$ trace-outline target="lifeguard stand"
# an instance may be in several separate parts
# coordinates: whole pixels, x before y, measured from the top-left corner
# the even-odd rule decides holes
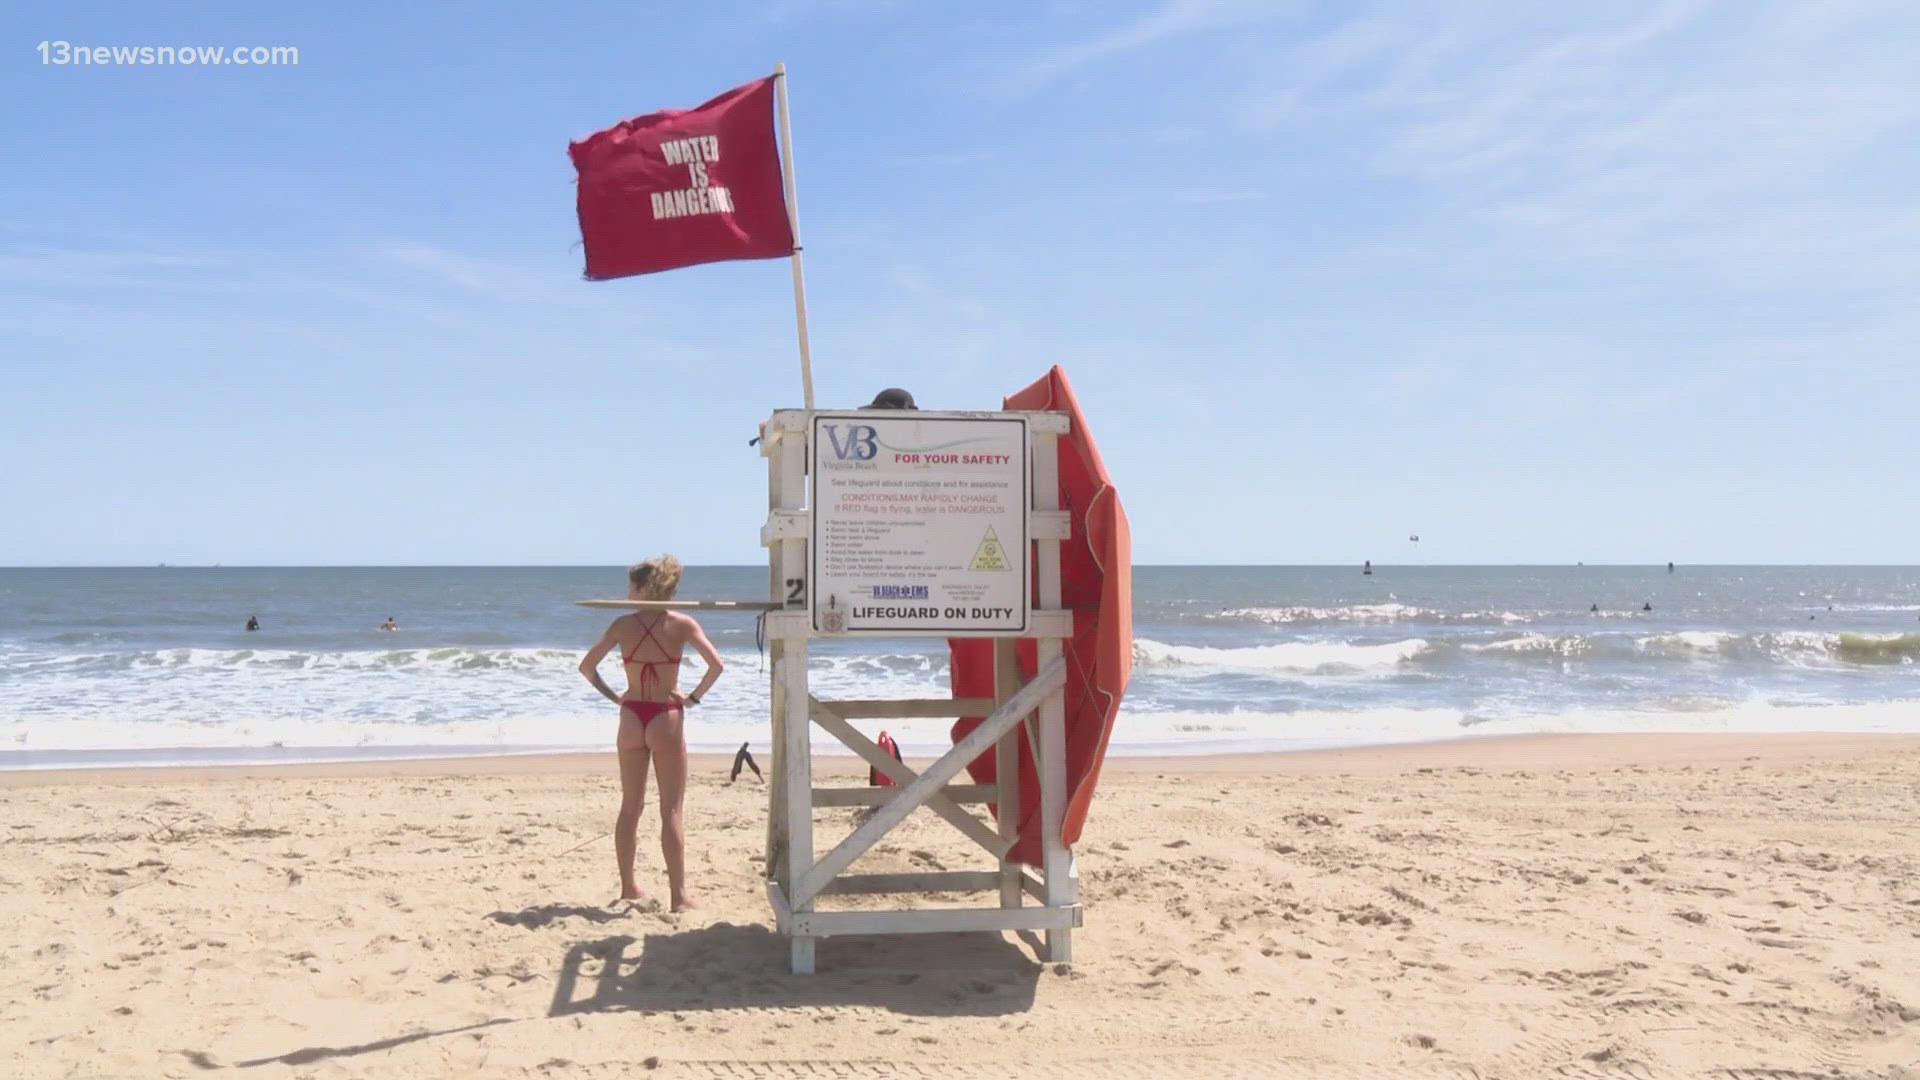
[[[1063,641],[1073,634],[1073,614],[1061,608],[1060,543],[1069,538],[1070,516],[1059,507],[1058,442],[1071,423],[1063,412],[778,411],[764,425],[761,451],[769,462],[769,513],[761,541],[768,548],[773,756],[766,854],[768,896],[780,931],[790,937],[793,972],[812,973],[817,939],[834,935],[1023,930],[1045,931],[1045,960],[1071,961],[1071,930],[1081,924],[1076,868],[1061,835],[1067,800]],[[994,638],[994,698],[820,701],[808,689],[809,642],[827,638]],[[848,866],[923,805],[993,856],[994,869],[890,874],[847,874]],[[986,717],[924,772],[897,761],[851,723],[865,718]],[[817,724],[898,786],[814,787],[810,735]],[[817,912],[816,899],[837,894],[920,894],[998,891],[998,906]],[[1024,737],[1039,771],[1041,856],[1038,876],[1007,857],[1022,817],[1019,742]],[[816,855],[813,812],[816,807],[873,807],[873,813],[823,855]],[[951,783],[989,747],[996,747],[996,784]],[[1038,670],[1023,683],[1015,649],[1019,638],[1037,638]],[[966,807],[997,803],[998,826]]]

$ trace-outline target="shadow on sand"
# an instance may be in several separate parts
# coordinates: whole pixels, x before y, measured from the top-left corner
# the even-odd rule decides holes
[[[603,1011],[685,1011],[763,1007],[864,1005],[913,1016],[997,1016],[1029,1010],[1043,966],[1001,935],[993,933],[852,936],[821,939],[817,946],[817,974],[800,977],[789,973],[789,940],[764,926],[721,923],[676,934],[648,934],[642,941],[626,934],[573,945],[558,971],[550,1016]]]
[[[390,1049],[413,1042],[505,1024],[514,1023],[515,1019],[498,1018],[450,1029],[423,1031],[345,1047],[306,1047],[276,1056],[235,1062],[234,1067],[249,1068],[271,1064],[306,1065],[338,1057],[346,1057]],[[203,1069],[215,1069],[224,1067],[210,1055],[202,1052],[181,1052],[194,1064]]]
[[[538,929],[567,918],[580,918],[600,924],[630,918],[631,908],[612,910],[602,907],[585,907],[576,905],[550,904],[531,907],[516,912],[496,911],[486,916],[490,920],[506,925],[516,925],[531,929]]]

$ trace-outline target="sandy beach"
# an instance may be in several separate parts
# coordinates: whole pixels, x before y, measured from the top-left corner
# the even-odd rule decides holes
[[[724,760],[699,759],[689,797],[690,866],[703,909],[682,915],[616,902],[608,829],[618,799],[610,755],[340,765],[0,774],[6,824],[0,839],[0,1075],[11,1077],[290,1076],[337,1077],[791,1076],[1920,1077],[1920,736],[1619,736],[1521,738],[1291,755],[1111,760],[1078,853],[1086,912],[1073,966],[1043,964],[1012,934],[826,939],[813,977],[791,976],[760,885],[766,790],[756,782],[726,783]],[[985,867],[958,832],[924,812],[855,867],[866,872]],[[641,830],[648,887],[663,893],[651,811]],[[849,828],[854,810],[817,812],[822,847]],[[825,759],[820,770],[856,782],[850,759]]]

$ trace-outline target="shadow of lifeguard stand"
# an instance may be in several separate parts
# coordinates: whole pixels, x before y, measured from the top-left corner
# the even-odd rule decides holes
[[[769,551],[767,636],[771,653],[773,756],[766,852],[767,892],[796,974],[813,972],[816,940],[829,936],[974,931],[1043,931],[1046,961],[1071,961],[1071,930],[1082,923],[1072,851],[1060,840],[1067,801],[1063,641],[1073,633],[1072,613],[1061,607],[1060,545],[1070,534],[1070,516],[1059,506],[1058,439],[1069,431],[1069,416],[1056,412],[831,412],[780,410],[764,425],[761,451],[769,463],[769,516],[760,538]],[[994,638],[995,690],[993,698],[821,701],[808,688],[809,643],[816,638],[929,638]],[[922,806],[948,822],[994,859],[993,869],[881,874],[847,874],[850,865]],[[923,772],[897,761],[853,725],[858,719],[986,717]],[[895,786],[814,787],[810,735],[817,725],[893,781]],[[947,894],[998,892],[992,907],[816,911],[818,898],[846,894]],[[1022,817],[1019,743],[1024,738],[1039,772],[1041,859],[1037,874],[1008,858]],[[822,855],[816,853],[813,812],[818,807],[871,807],[870,815]],[[951,783],[990,747],[996,752],[996,784]],[[1023,682],[1015,648],[1020,638],[1036,638],[1038,670]],[[997,803],[997,825],[966,808]]]

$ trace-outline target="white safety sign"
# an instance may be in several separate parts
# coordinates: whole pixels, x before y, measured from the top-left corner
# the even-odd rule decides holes
[[[1028,606],[1028,423],[1024,417],[864,411],[815,415],[810,433],[812,605],[814,630],[824,633],[1018,633],[1026,630]]]

